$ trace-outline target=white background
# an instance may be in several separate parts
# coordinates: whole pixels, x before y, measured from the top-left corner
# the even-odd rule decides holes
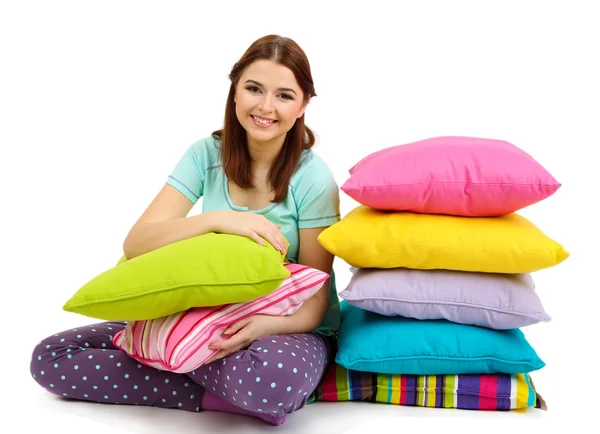
[[[1,421],[39,433],[142,433],[267,432],[306,432],[326,430],[340,434],[421,429],[481,432],[569,427],[594,415],[597,392],[596,362],[591,353],[597,348],[598,253],[597,180],[600,111],[599,14],[593,2],[574,1],[330,2],[290,2],[4,1],[0,7],[0,144],[2,263]],[[253,40],[273,32],[296,39],[309,56],[318,96],[312,100],[306,115],[307,123],[319,136],[317,151],[330,165],[340,186],[348,178],[347,170],[363,156],[382,148],[438,135],[462,135],[504,139],[526,150],[564,185],[554,196],[521,212],[551,237],[565,246],[572,256],[562,264],[533,274],[543,304],[553,321],[522,329],[547,366],[532,375],[536,386],[549,405],[549,412],[529,411],[524,414],[415,408],[365,403],[311,404],[293,415],[278,429],[248,417],[63,401],[42,390],[28,374],[32,348],[45,336],[95,320],[61,311],[62,304],[84,283],[117,262],[128,230],[162,186],[173,167],[190,144],[221,127],[231,68]],[[347,264],[336,258],[335,267],[341,291],[350,278]],[[342,193],[342,216],[358,205]]]

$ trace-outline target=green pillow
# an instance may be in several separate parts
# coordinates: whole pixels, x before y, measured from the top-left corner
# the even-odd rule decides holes
[[[164,246],[155,250],[128,260],[122,257],[114,267],[98,275],[81,287],[62,308],[66,311],[109,321],[128,321],[153,319],[197,307],[211,306],[248,301],[266,295],[279,287],[290,272],[283,264],[285,257],[269,243],[265,247],[246,237],[227,234],[208,233]]]

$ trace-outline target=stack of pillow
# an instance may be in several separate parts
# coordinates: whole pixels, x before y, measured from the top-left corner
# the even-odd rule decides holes
[[[469,137],[450,136],[432,138],[384,149],[367,156],[350,169],[350,176],[341,189],[360,204],[341,220],[321,233],[319,241],[323,247],[352,266],[353,274],[348,287],[342,293],[342,318],[336,362],[311,400],[339,400],[362,399],[399,404],[474,409],[509,409],[545,406],[533,387],[529,373],[546,366],[520,328],[550,320],[536,292],[531,273],[557,265],[570,256],[566,250],[517,211],[550,197],[561,185],[530,155],[507,141]]]
[[[292,314],[321,288],[329,275],[312,267],[284,262],[284,256],[269,243],[264,247],[246,237],[227,234],[208,233],[170,244],[129,260],[122,257],[115,266],[94,277],[80,288],[63,306],[64,310],[93,318],[111,321],[127,321],[127,326],[113,337],[114,345],[143,364],[168,371],[182,373],[194,371],[218,351],[207,349],[211,343],[227,339],[223,332],[230,325],[250,315],[258,314],[282,316]]]

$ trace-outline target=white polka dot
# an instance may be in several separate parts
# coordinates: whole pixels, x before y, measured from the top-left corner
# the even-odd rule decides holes
[[[291,391],[291,387],[289,385],[286,389],[288,392]]]
[[[271,388],[275,388],[276,387],[276,383],[274,382],[271,383]]]
[[[260,382],[260,377],[256,377],[256,382]]]
[[[283,364],[282,363],[278,363],[278,368],[282,368],[283,366]]]
[[[248,391],[248,395],[251,396],[252,396],[252,392],[250,391]]]

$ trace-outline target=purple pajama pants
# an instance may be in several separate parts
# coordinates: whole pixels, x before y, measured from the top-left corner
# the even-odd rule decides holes
[[[102,322],[69,330],[47,337],[34,348],[31,364],[31,373],[36,382],[53,394],[73,399],[107,403],[144,405],[180,409],[189,411],[218,410],[255,416],[277,425],[284,422],[287,414],[302,408],[321,380],[326,369],[335,357],[335,340],[315,333],[269,336],[258,339],[250,347],[213,362],[187,374],[178,374],[142,365],[112,344],[112,337],[126,325],[120,322]]]

